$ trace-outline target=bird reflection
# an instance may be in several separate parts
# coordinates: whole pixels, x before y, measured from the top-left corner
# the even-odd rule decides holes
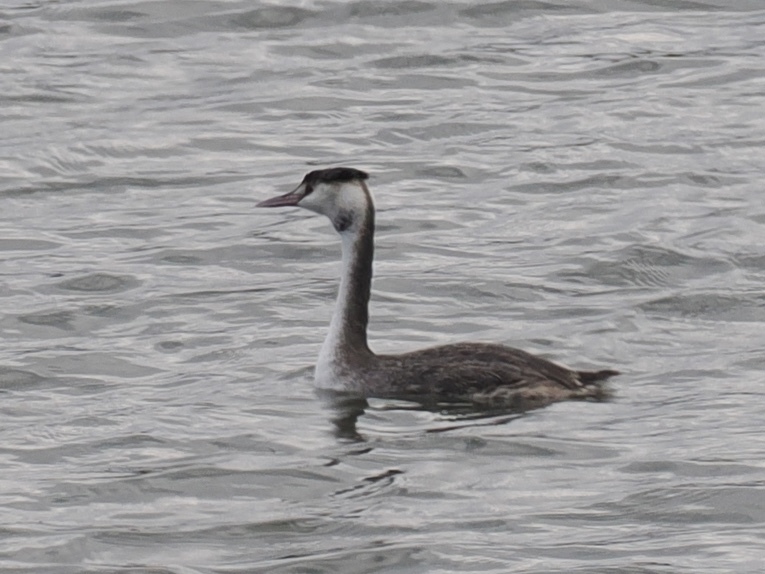
[[[368,401],[362,397],[329,391],[321,390],[317,390],[317,394],[322,398],[326,405],[333,413],[331,421],[334,426],[334,434],[336,438],[356,442],[361,442],[365,440],[358,432],[356,426],[358,418],[362,415],[369,406]]]
[[[401,401],[391,401],[371,406],[365,398],[354,395],[323,390],[316,391],[332,414],[330,420],[333,426],[333,432],[336,438],[353,442],[363,442],[367,439],[356,429],[359,418],[369,409],[375,411],[414,411],[429,412],[438,415],[434,423],[423,431],[427,433],[441,433],[468,427],[504,425],[524,416],[531,409],[509,408],[478,408],[472,403],[464,403]]]

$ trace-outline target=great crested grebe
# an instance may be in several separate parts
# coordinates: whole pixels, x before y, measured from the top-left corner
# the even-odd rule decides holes
[[[337,167],[309,172],[294,191],[257,203],[258,207],[298,206],[328,217],[342,240],[342,271],[338,296],[328,333],[321,349],[315,371],[315,385],[321,389],[351,393],[365,397],[418,399],[424,401],[467,401],[479,404],[518,406],[537,406],[560,400],[603,396],[601,383],[618,372],[613,370],[574,371],[527,352],[498,344],[472,343],[449,344],[396,355],[377,355],[370,350],[367,340],[368,306],[370,297],[374,246],[375,212],[372,196],[365,182],[369,174],[353,168]]]

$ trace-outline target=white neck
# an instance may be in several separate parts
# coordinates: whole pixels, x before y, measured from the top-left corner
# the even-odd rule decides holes
[[[342,266],[340,284],[336,303],[328,332],[321,349],[317,363],[315,374],[315,383],[317,387],[331,389],[348,389],[353,369],[373,355],[367,345],[366,331],[368,320],[368,310],[372,273],[374,217],[374,211],[370,209],[363,220],[340,234],[342,242]]]
[[[339,290],[329,328],[320,351],[316,367],[315,376],[316,386],[323,388],[344,387],[340,383],[340,373],[336,372],[340,366],[344,333],[345,316],[348,312],[351,265],[353,254],[354,233],[345,233],[341,235],[342,241],[342,265]]]

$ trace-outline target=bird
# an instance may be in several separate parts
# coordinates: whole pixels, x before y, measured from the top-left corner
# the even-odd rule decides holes
[[[314,373],[314,386],[320,390],[371,398],[412,400],[424,403],[468,403],[476,406],[533,408],[568,399],[602,398],[606,393],[603,383],[619,371],[608,369],[593,371],[573,370],[525,351],[500,344],[469,342],[442,345],[398,354],[376,354],[370,349],[367,336],[374,253],[375,205],[367,183],[369,175],[361,170],[349,167],[333,167],[310,171],[293,191],[259,202],[256,206],[267,208],[295,206],[326,216],[340,237],[342,249],[342,267],[337,298],[327,334],[320,351]]]

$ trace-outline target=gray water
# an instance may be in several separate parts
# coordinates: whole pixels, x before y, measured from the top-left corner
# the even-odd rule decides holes
[[[423,573],[427,572],[760,573],[765,561],[765,326],[765,6],[760,0],[670,0],[450,2],[432,0],[324,2],[6,0],[0,8],[0,304],[0,569],[8,573]],[[361,412],[331,404],[311,390],[311,369],[331,313],[339,265],[339,242],[325,219],[295,210],[255,210],[255,202],[290,189],[312,168],[342,164],[369,170],[379,211],[371,335],[374,350],[392,352],[457,340],[503,341],[575,367],[620,369],[609,401],[563,403],[526,413],[431,412],[408,403],[374,400]]]

